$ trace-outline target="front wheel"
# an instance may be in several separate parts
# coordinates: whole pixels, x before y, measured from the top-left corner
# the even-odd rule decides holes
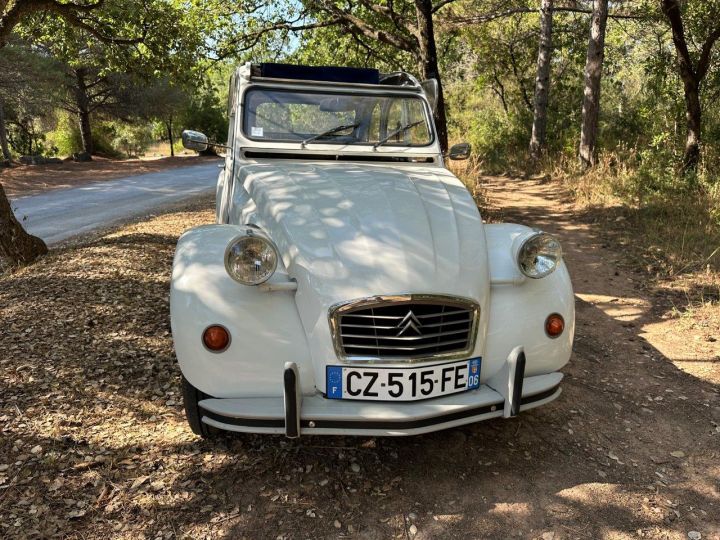
[[[205,394],[196,388],[182,375],[182,391],[184,407],[187,419],[192,431],[196,434],[206,439],[213,438],[219,434],[220,430],[206,424],[201,420],[202,416],[198,402],[209,397]]]

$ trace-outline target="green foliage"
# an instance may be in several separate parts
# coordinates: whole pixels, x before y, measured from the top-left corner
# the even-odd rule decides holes
[[[56,124],[54,129],[46,134],[48,143],[56,150],[56,154],[62,156],[69,156],[82,150],[82,143],[79,128],[76,119],[72,117],[67,111],[56,110]]]
[[[116,139],[118,130],[131,126],[124,122],[106,121],[95,121],[92,125],[94,146],[96,154],[107,158],[120,158],[127,155],[122,147],[116,144]]]
[[[368,50],[367,46],[341,27],[334,26],[319,29],[311,33],[303,34],[298,45],[292,53],[286,56],[283,60],[293,63],[308,65],[332,65],[362,67],[372,67],[388,72],[400,70],[411,72],[417,72],[417,68],[411,55],[405,51],[401,51],[380,43],[374,43],[372,52]]]
[[[212,140],[220,142],[226,142],[228,131],[228,121],[226,113],[225,105],[219,98],[219,91],[215,88],[209,87],[205,87],[191,98],[189,104],[185,110],[181,112],[179,119],[179,125],[184,129],[188,129],[200,131],[204,133]]]
[[[472,145],[474,155],[478,156],[485,169],[503,168],[509,164],[507,156],[522,154],[527,143],[525,130],[523,123],[514,119],[515,114],[505,112],[500,104],[495,101],[489,90],[476,89],[480,86],[478,81],[452,83],[447,88],[447,98],[448,108],[451,112],[449,116],[449,128],[453,142],[465,141]]]
[[[36,120],[32,118],[24,118],[8,123],[7,132],[9,145],[17,154],[26,155],[41,155],[46,153],[45,136]]]
[[[14,43],[0,50],[0,103],[2,103],[9,143],[17,154],[39,154],[53,151],[45,142],[45,132],[52,128],[53,120],[53,104],[58,96],[57,89],[58,81],[62,76],[57,63],[33,50],[24,43]]]
[[[156,118],[172,119],[187,103],[187,87],[198,83],[200,71],[207,65],[203,57],[207,45],[202,30],[194,25],[207,20],[196,16],[202,6],[171,0],[115,0],[101,4],[81,23],[76,20],[59,16],[57,10],[29,12],[15,29],[16,34],[31,44],[34,55],[53,62],[59,75],[49,95],[53,95],[52,104],[47,104],[43,114],[48,114],[58,107],[90,119],[93,127],[109,120],[134,122]],[[85,139],[93,141],[96,150],[102,153],[115,152],[111,143],[115,134],[99,133]],[[67,137],[60,137],[66,150],[74,146]]]
[[[502,170],[509,166],[523,166],[531,130],[539,19],[538,14],[524,14],[452,30],[451,39],[441,38],[444,45],[443,66],[451,139],[472,142],[485,168]],[[599,150],[612,153],[620,159],[635,159],[638,165],[652,163],[664,173],[677,174],[685,143],[685,107],[682,82],[677,74],[675,53],[666,22],[659,12],[659,3],[638,2],[627,5],[645,18],[624,20],[611,19],[608,27],[602,84],[599,135]],[[584,66],[590,20],[586,14],[557,12],[554,16],[553,51],[548,114],[548,152],[555,162],[573,162],[579,140]],[[720,94],[720,55],[716,50],[706,84],[702,88],[704,133],[703,168],[712,179],[719,175],[720,108],[713,106]],[[720,3],[714,0],[707,3],[683,3],[690,30],[703,33],[698,20],[704,20],[705,34],[711,23],[706,19],[711,6]],[[457,4],[455,16],[475,13],[472,2]],[[665,179],[645,180],[643,186],[665,185]],[[694,59],[700,53],[696,45],[691,45]],[[657,176],[655,170],[640,175]],[[610,9],[621,11],[620,5]]]
[[[142,153],[152,141],[156,140],[152,135],[149,127],[142,124],[138,126],[116,121],[97,121],[92,124],[93,137],[96,153],[103,156],[114,158],[125,157]],[[52,149],[52,154],[64,157],[70,156],[74,153],[83,151],[77,116],[59,109],[55,112],[56,120],[54,129],[46,133],[46,147]]]
[[[138,126],[123,124],[115,127],[114,132],[113,147],[117,150],[121,151],[128,157],[137,157],[143,154],[146,149],[153,141],[151,129],[145,125]]]

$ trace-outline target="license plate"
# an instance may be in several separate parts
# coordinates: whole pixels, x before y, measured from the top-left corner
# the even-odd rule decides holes
[[[326,396],[331,399],[369,400],[384,401],[408,401],[425,399],[462,392],[479,388],[480,380],[481,358],[475,358],[468,360],[414,368],[394,368],[347,366],[327,366],[326,377]]]

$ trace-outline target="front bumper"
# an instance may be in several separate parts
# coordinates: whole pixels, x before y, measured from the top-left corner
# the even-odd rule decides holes
[[[199,402],[202,413],[202,421],[211,426],[228,431],[255,433],[282,434],[292,437],[311,435],[404,436],[427,433],[498,417],[511,417],[522,411],[537,407],[556,399],[561,392],[562,373],[558,372],[524,378],[524,356],[520,350],[508,359],[508,368],[502,378],[489,381],[495,388],[483,384],[479,389],[420,402],[385,402],[329,400],[320,395],[300,396],[296,369],[292,363],[285,367],[285,396],[274,398],[205,399]]]

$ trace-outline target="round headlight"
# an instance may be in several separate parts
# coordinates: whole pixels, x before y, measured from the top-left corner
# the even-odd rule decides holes
[[[225,264],[228,274],[237,281],[246,285],[259,285],[268,280],[274,273],[277,267],[278,259],[278,253],[272,242],[263,236],[250,233],[246,236],[242,236],[235,239],[228,245],[225,255]]]
[[[533,279],[537,279],[545,277],[553,272],[562,259],[562,249],[559,241],[552,235],[545,233],[537,233],[526,239],[522,244],[519,250],[517,259],[520,270],[526,276]]]

